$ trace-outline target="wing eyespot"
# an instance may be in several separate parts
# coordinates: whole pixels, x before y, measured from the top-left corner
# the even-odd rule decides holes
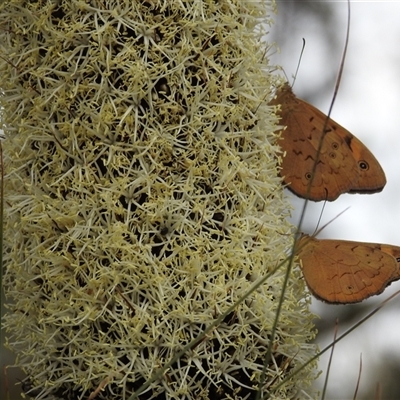
[[[364,160],[360,160],[358,163],[360,169],[366,171],[364,170],[368,170],[369,168],[369,164],[365,161]]]

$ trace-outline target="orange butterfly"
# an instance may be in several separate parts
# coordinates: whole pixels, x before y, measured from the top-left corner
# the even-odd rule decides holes
[[[274,105],[282,105],[279,114],[281,118],[281,124],[287,127],[282,133],[282,148],[285,153],[282,163],[281,175],[290,190],[300,197],[309,199],[315,201],[327,200],[332,201],[338,198],[342,193],[373,193],[380,192],[386,184],[386,178],[383,170],[379,163],[370,151],[353,135],[330,118],[325,129],[325,135],[311,188],[309,190],[309,184],[316,159],[317,152],[327,116],[310,104],[298,98],[294,95],[290,86],[286,82],[277,92],[276,98],[269,104]]]
[[[391,282],[400,279],[400,247],[384,244],[368,243],[338,240],[319,240],[303,234],[296,244],[296,254],[301,261],[303,275],[310,290],[314,296],[329,303],[345,304],[359,302],[371,296],[381,293]]]

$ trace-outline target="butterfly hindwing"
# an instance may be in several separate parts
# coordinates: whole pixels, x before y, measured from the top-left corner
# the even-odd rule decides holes
[[[343,304],[359,302],[373,295],[381,293],[391,282],[400,278],[399,271],[400,257],[396,260],[395,255],[400,256],[400,247],[372,243],[356,242],[340,240],[320,240],[304,235],[297,243],[298,249],[297,254],[302,264],[303,275],[310,290],[316,297],[330,303],[338,303]]]

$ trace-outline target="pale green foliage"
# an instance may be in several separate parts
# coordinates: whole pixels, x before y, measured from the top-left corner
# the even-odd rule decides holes
[[[260,25],[266,22],[268,5],[260,1],[73,1],[13,1],[3,2],[0,9],[1,82],[6,144],[5,290],[11,303],[6,320],[9,346],[18,354],[18,363],[28,374],[38,399],[52,398],[85,399],[95,393],[97,399],[125,399],[248,290],[255,281],[277,266],[291,245],[290,227],[286,219],[289,212],[276,165],[279,155],[274,116],[267,104],[272,80],[265,61]],[[140,399],[252,398],[258,383],[284,275],[283,267],[206,337],[157,380]],[[314,335],[299,270],[294,271],[288,288],[265,385],[273,398],[295,398],[314,376],[308,368],[274,394],[273,387],[291,370],[304,362],[316,351],[308,342]]]

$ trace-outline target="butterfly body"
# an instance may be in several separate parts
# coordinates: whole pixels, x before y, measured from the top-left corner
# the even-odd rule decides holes
[[[343,304],[359,302],[373,295],[381,293],[391,282],[400,279],[400,247],[383,244],[369,243],[338,240],[319,240],[303,234],[296,244],[296,254],[301,261],[303,275],[310,290],[316,297],[329,303]]]
[[[342,193],[373,193],[380,192],[386,184],[386,178],[383,170],[379,163],[370,151],[352,134],[331,119],[326,123],[327,116],[313,106],[295,96],[289,85],[285,84],[277,92],[277,96],[270,104],[275,105],[281,104],[280,123],[287,128],[282,132],[282,140],[280,144],[285,154],[282,163],[281,175],[290,190],[300,197],[307,198],[314,201],[320,201],[325,200],[332,201],[338,198]],[[317,152],[323,136],[323,141],[311,187],[309,188],[314,166],[317,159]]]

